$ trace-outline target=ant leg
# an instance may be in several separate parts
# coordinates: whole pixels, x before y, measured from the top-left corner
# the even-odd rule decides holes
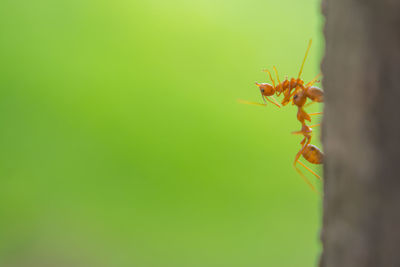
[[[267,103],[265,98],[263,94],[261,93],[262,98],[265,104],[266,106],[267,104]]]
[[[287,91],[287,94],[285,94],[284,99],[282,101],[282,105],[284,105],[284,106],[288,104],[290,101],[290,91]]]
[[[292,89],[291,87],[291,83],[289,81],[289,88],[284,91],[284,98],[281,103],[283,104],[281,105],[285,105],[289,102],[288,101],[287,97],[289,96]],[[290,102],[290,99],[289,100]]]
[[[302,165],[303,167],[309,171],[315,176],[316,176],[317,179],[320,179],[320,176],[317,174],[303,163],[299,160],[298,163]]]
[[[286,105],[287,103],[287,99],[286,101],[288,94],[289,96],[290,92],[289,89],[287,89],[282,92],[284,95],[284,97],[281,103],[282,105]]]
[[[305,55],[305,56],[302,63],[298,76],[298,78],[300,78],[304,65],[305,62],[309,51],[312,43],[312,39],[310,39]]]
[[[305,87],[309,87],[313,85],[314,83],[319,82],[318,79],[321,75],[321,73],[320,73],[318,74],[317,74],[315,78],[308,83],[307,83]]]
[[[305,137],[301,142],[302,146],[303,145],[302,147],[296,155],[294,163],[293,162],[294,166],[295,166],[303,152],[307,146],[311,142],[311,138],[309,137]]]
[[[301,131],[295,131],[290,134],[299,135],[304,133]]]
[[[270,96],[273,100],[274,104],[278,106],[279,107],[281,107],[276,99],[272,96]],[[267,98],[268,100],[268,97]]]
[[[261,92],[261,96],[265,104],[266,106],[267,104],[267,103],[263,94]]]
[[[301,178],[306,182],[313,191],[319,195],[321,194],[315,189],[315,188],[312,184],[300,170],[295,166],[294,166],[296,171],[300,174]]]
[[[282,102],[283,105],[285,105],[291,101],[291,99],[294,95],[294,94],[298,92],[301,87],[297,87],[293,89],[295,90],[291,93],[290,92],[291,88],[288,92],[288,96],[287,94]]]
[[[299,144],[304,145],[306,141],[308,142],[308,145],[311,141],[311,137],[309,137],[309,141],[305,140],[303,139],[301,143]],[[306,137],[305,139],[307,139]],[[305,148],[304,147],[304,149],[305,149]]]
[[[278,72],[275,66],[273,66],[273,68],[275,72],[278,82],[278,85],[281,85],[282,87],[281,83],[278,73]],[[277,92],[277,96],[278,96],[283,92]]]
[[[318,123],[320,124],[317,124],[309,126],[311,128],[320,126],[322,124]]]
[[[289,99],[294,96],[294,94],[298,92],[300,88],[301,89],[302,88],[298,86],[299,87],[296,87],[294,91],[290,94]]]
[[[269,97],[265,97],[266,101],[267,100],[271,103],[279,107],[280,109],[281,106],[277,103],[276,103],[268,98]]]
[[[278,83],[280,84],[281,83],[279,77],[278,72],[275,66],[273,66],[273,68],[277,77]]]
[[[322,112],[319,112],[315,113],[310,113],[307,115],[312,116],[317,115],[321,115],[324,113]],[[315,103],[314,101],[313,103]]]
[[[306,107],[307,107],[312,105],[319,102],[313,101],[309,103],[303,106]],[[322,113],[321,112],[321,114],[322,114]]]
[[[253,105],[262,106],[266,106],[266,104],[263,104],[255,102],[248,101],[240,99],[238,99],[238,103],[239,102],[243,104]]]
[[[309,137],[308,140],[300,150],[297,154],[294,162],[293,165],[295,169],[300,175],[302,178],[309,186],[313,191],[320,195],[320,194],[311,183],[299,169],[297,168],[296,163],[299,162],[298,160],[300,156],[305,148],[311,141],[311,140]],[[302,144],[305,141],[306,137],[302,140]]]
[[[312,101],[312,102],[304,105],[304,107],[308,107],[316,103],[317,102]]]

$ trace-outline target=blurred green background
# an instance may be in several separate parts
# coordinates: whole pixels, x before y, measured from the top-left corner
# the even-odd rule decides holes
[[[316,266],[319,254],[320,200],[301,179],[292,167],[294,156],[300,148],[301,137],[290,135],[291,131],[300,130],[295,107],[290,106],[280,109],[272,105],[261,107],[239,104],[236,100],[262,101],[254,81],[269,82],[261,70],[276,65],[281,75],[296,76],[310,38],[314,41],[302,76],[307,82],[319,72],[319,63],[323,53],[322,20],[318,0],[245,1],[213,0],[149,0],[145,1],[125,0],[2,0],[0,4],[0,49],[1,53],[0,132],[0,266],[16,267],[35,266],[119,266],[157,267]],[[315,105],[307,111],[317,111],[322,107]],[[318,145],[318,133],[314,143]]]

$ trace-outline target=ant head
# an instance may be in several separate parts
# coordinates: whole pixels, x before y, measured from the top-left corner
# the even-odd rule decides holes
[[[275,92],[275,90],[273,86],[267,83],[259,83],[255,82],[255,83],[259,88],[262,95],[266,96],[270,96],[274,94]]]
[[[298,92],[293,96],[293,104],[299,107],[305,106],[304,105],[307,99],[306,95],[304,94],[302,90]]]

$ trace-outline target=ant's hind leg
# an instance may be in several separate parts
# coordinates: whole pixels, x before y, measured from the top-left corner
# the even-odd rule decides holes
[[[315,189],[315,188],[312,184],[300,170],[295,166],[294,165],[295,169],[301,177],[308,185],[311,189],[312,190],[319,195],[321,194]]]
[[[297,163],[300,157],[307,146],[311,142],[311,138],[309,138],[305,137],[301,142],[302,146],[303,145],[302,147],[296,155],[295,160],[293,164],[296,168],[296,163]]]
[[[297,162],[301,163],[299,160],[299,158],[304,150],[311,141],[311,139],[309,138],[304,138],[302,141],[303,144],[305,142],[305,143],[298,153],[297,154],[295,160],[293,164],[293,166],[297,172],[298,172],[301,177],[309,186],[314,192],[320,195],[320,194],[306,177],[298,168],[296,165]],[[306,141],[306,139],[308,139],[306,143],[305,141]]]
[[[298,159],[298,163],[301,164],[301,165],[315,176],[316,176],[317,179],[320,179],[320,176],[317,174],[303,163],[299,160]]]
[[[322,112],[318,112],[314,113],[310,113],[307,115],[312,116],[317,115],[321,115],[324,113]],[[316,103],[314,102],[310,103],[309,105],[313,103]]]

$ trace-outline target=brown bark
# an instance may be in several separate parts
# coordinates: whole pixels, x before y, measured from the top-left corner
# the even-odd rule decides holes
[[[321,267],[400,267],[400,72],[400,0],[323,0],[322,6],[326,21],[325,27],[326,51],[322,66],[325,101],[323,124],[323,147],[326,155],[324,165],[324,212],[322,236],[323,252],[321,259]]]

